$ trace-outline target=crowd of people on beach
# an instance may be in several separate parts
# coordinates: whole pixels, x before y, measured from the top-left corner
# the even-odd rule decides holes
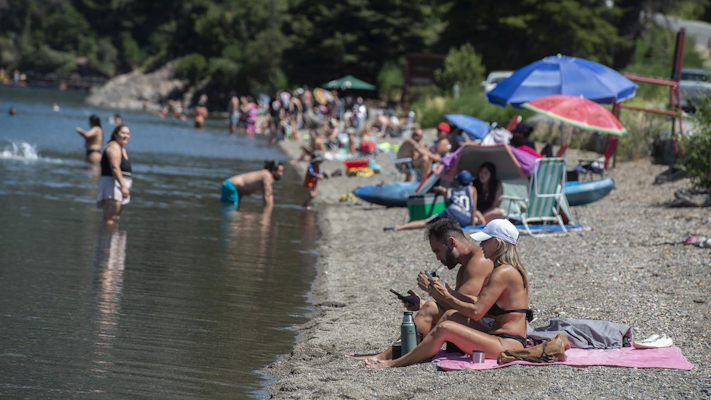
[[[25,86],[27,83],[27,75],[16,68],[11,74],[4,68],[0,67],[0,85]]]
[[[426,302],[411,290],[401,299],[407,310],[416,312],[417,348],[394,360],[391,348],[374,355],[350,355],[356,358],[369,360],[368,367],[379,368],[405,366],[431,358],[448,341],[467,353],[478,349],[491,359],[506,350],[518,350],[526,347],[526,321],[531,319],[532,312],[528,308],[528,281],[526,271],[517,254],[518,230],[507,220],[502,218],[503,212],[499,207],[502,195],[502,187],[494,163],[483,163],[475,177],[468,170],[457,173],[451,187],[435,186],[434,192],[444,195],[447,203],[445,211],[426,219],[384,229],[399,230],[426,228],[430,246],[437,259],[450,270],[459,267],[454,288],[442,283],[435,275],[422,271],[417,278],[418,286],[433,298]],[[412,130],[399,147],[397,157],[409,159],[416,171],[401,171],[410,174],[407,179],[422,178],[431,172],[446,155],[462,146],[467,139],[444,122],[438,125],[436,141],[430,146],[423,144],[423,130],[395,120],[381,112],[368,120],[368,108],[359,96],[352,104],[332,93],[325,104],[315,103],[313,94],[307,89],[291,93],[280,91],[267,104],[266,118],[259,119],[259,107],[249,98],[232,97],[229,106],[230,132],[242,131],[248,134],[268,132],[271,140],[301,140],[298,131],[303,128],[309,132],[308,144],[302,146],[303,155],[293,162],[308,161],[303,185],[306,191],[305,208],[311,207],[319,180],[326,178],[320,167],[326,152],[342,149],[346,155],[367,154],[375,151],[369,140],[388,135],[401,136],[403,128]],[[103,209],[103,221],[108,225],[116,225],[124,207],[131,201],[132,171],[127,148],[132,133],[117,114],[113,118],[114,128],[107,144],[103,146],[103,131],[99,117],[93,114],[89,119],[89,129],[77,128],[76,132],[85,140],[86,162],[99,166],[101,173],[97,196],[97,206]],[[245,196],[261,192],[264,207],[270,209],[274,205],[273,186],[284,174],[284,164],[268,160],[261,170],[238,174],[223,180],[220,201],[236,209]],[[203,94],[196,109],[196,126],[203,126],[207,113],[207,98]],[[462,225],[487,224],[483,231],[471,236],[480,246],[468,241],[462,230]]]

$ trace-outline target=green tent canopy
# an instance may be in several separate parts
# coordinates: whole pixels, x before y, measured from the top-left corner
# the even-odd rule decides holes
[[[375,86],[361,80],[350,75],[327,82],[321,86],[328,89],[348,90],[346,89],[363,90],[375,90]]]

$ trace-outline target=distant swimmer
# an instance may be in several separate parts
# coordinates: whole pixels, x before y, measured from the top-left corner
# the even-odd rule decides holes
[[[200,97],[198,104],[195,108],[195,115],[194,119],[196,128],[202,128],[208,115],[207,104],[208,100],[207,95],[203,94]]]
[[[90,129],[87,131],[77,127],[75,131],[85,138],[86,159],[87,163],[98,164],[101,160],[101,148],[103,144],[103,133],[100,119],[96,114],[92,114],[89,118],[89,123]]]
[[[12,106],[10,107],[8,112],[10,116],[13,116],[17,114],[16,110],[14,106]]]
[[[239,100],[237,96],[232,96],[229,103],[228,110],[229,118],[230,122],[229,127],[230,125],[230,133],[233,134],[236,132],[240,119],[240,105]]]
[[[122,118],[120,114],[118,113],[117,112],[114,116],[110,116],[108,119],[109,124],[114,125],[121,125],[122,123]]]
[[[112,225],[118,222],[123,207],[130,202],[130,189],[132,185],[132,168],[125,147],[130,140],[131,134],[129,127],[125,125],[118,125],[114,130],[101,158],[101,176],[99,182],[97,197],[97,207],[103,208],[103,220],[105,224]]]
[[[53,103],[53,104],[52,108],[54,112],[58,112],[60,111],[60,107],[57,103]]]
[[[262,191],[264,202],[264,206],[269,207],[273,206],[273,194],[272,192],[273,182],[280,179],[284,172],[284,168],[282,163],[274,161],[266,161],[264,167],[264,169],[234,176],[224,181],[222,185],[221,194],[221,202],[234,204],[237,208],[243,196]]]

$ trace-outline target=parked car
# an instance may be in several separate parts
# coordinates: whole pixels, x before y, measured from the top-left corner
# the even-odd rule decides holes
[[[498,84],[500,82],[509,77],[513,74],[513,71],[493,71],[487,76],[486,80],[481,83],[484,89],[485,93],[487,93],[495,88]]]
[[[694,111],[696,107],[708,98],[711,100],[711,84],[707,73],[704,69],[694,68],[683,68],[682,71],[680,80],[681,98],[681,106],[686,111]]]

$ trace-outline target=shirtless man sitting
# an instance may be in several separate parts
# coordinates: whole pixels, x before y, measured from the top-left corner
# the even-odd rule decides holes
[[[450,270],[460,265],[456,276],[455,291],[469,296],[478,296],[493,270],[493,263],[484,257],[483,250],[469,241],[465,236],[459,224],[454,220],[447,218],[443,218],[430,225],[427,231],[427,235],[432,250],[439,261]],[[432,301],[423,301],[414,291],[408,290],[410,296],[406,296],[403,305],[410,311],[419,311],[414,319],[416,327],[418,344],[431,331],[446,311],[452,309],[454,305]],[[358,355],[350,354],[346,357],[376,360],[392,360],[392,349],[389,347],[380,353],[371,355]],[[430,285],[423,270],[418,277],[418,285]]]
[[[437,154],[431,152],[421,143],[423,136],[422,128],[415,128],[412,133],[411,138],[406,139],[401,145],[396,158],[399,159],[408,158],[412,159],[412,166],[420,170],[422,180],[429,173],[432,163],[438,161],[442,158]],[[407,180],[409,181],[412,177],[408,175]]]
[[[280,179],[283,174],[284,170],[282,163],[268,160],[265,164],[264,169],[234,176],[224,181],[221,190],[221,202],[234,204],[237,209],[242,197],[259,191],[263,192],[264,206],[269,207],[273,206],[273,197],[272,190],[273,182]]]

